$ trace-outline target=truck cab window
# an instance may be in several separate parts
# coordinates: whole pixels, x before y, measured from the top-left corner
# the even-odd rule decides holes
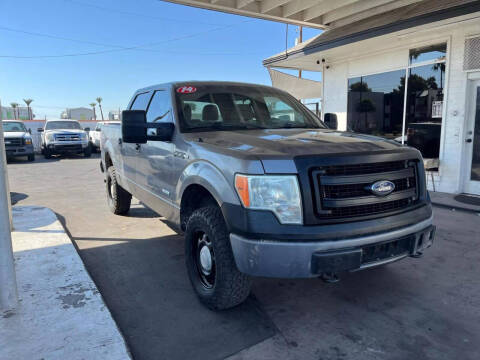
[[[147,122],[153,122],[157,123],[162,122],[171,122],[172,120],[171,116],[170,95],[168,91],[162,90],[156,90],[154,94],[149,106],[146,116],[147,118]]]
[[[150,99],[150,93],[148,92],[144,92],[146,93],[141,93],[136,96],[130,108],[130,110],[146,110],[148,103]]]

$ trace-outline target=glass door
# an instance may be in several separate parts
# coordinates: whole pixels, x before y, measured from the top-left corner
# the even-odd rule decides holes
[[[468,110],[467,129],[465,138],[466,154],[466,179],[464,188],[464,192],[472,194],[476,194],[480,195],[480,80],[474,80],[469,82],[468,99],[469,106]]]

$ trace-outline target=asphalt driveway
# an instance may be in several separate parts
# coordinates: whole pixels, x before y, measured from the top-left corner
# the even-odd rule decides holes
[[[255,279],[252,296],[242,307],[216,314],[203,308],[192,293],[183,264],[183,238],[172,230],[155,214],[136,202],[128,216],[122,217],[110,214],[106,205],[103,180],[97,156],[87,160],[81,157],[31,162],[16,161],[9,164],[10,187],[19,205],[30,204],[47,206],[55,211],[64,224],[125,337],[135,359],[219,359],[231,356],[231,360],[237,359],[480,359],[480,217],[474,214],[435,208],[435,222],[438,227],[436,243],[421,259],[409,259],[377,269],[349,274],[336,284],[327,284],[317,279],[301,280]]]

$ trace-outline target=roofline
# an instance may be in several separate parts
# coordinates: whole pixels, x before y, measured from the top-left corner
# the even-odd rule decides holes
[[[263,60],[263,65],[268,66],[278,61],[285,60],[291,57],[295,57],[301,55],[308,55],[319,52],[380,36],[415,27],[455,17],[461,16],[480,11],[480,0],[452,7],[421,15],[389,24],[365,30],[339,38],[335,39],[319,44],[308,45],[301,49],[290,52]]]

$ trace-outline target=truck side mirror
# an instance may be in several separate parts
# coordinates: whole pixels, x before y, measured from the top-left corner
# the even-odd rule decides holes
[[[337,115],[334,113],[326,113],[324,116],[324,123],[331,129],[337,130],[338,128],[338,124]]]
[[[31,128],[28,129],[28,130],[29,135],[30,134],[32,133]]]
[[[37,132],[42,132],[45,130],[42,128],[37,128]]]
[[[147,142],[146,114],[145,110],[124,110],[122,113],[122,140],[126,143],[130,143],[143,144]]]
[[[85,126],[84,131],[89,132],[90,131],[90,127],[86,127]]]

